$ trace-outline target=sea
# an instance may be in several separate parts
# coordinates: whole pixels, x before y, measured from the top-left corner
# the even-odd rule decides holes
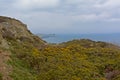
[[[50,37],[48,33],[47,37],[42,36],[42,39],[49,43],[58,43],[56,44],[69,41],[76,39],[90,39],[96,41],[102,41],[111,43],[115,44],[120,45],[120,33],[116,33],[112,34],[52,34],[54,35],[50,34]]]

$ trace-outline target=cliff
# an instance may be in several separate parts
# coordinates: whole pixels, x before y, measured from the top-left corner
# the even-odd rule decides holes
[[[27,43],[29,47],[30,45],[38,48],[41,48],[45,43],[45,41],[44,41],[30,32],[27,27],[27,25],[16,19],[8,17],[2,16],[0,16],[0,80],[12,80],[12,79],[9,75],[11,74],[12,70],[13,70],[11,65],[5,64],[8,63],[10,61],[12,61],[11,54],[11,48],[14,49],[13,46],[13,42],[20,45]],[[24,50],[23,52],[25,52]]]
[[[39,44],[40,45],[45,43],[46,42],[42,40],[38,37],[34,35],[27,29],[27,25],[18,20],[17,20],[13,18],[6,17],[0,16],[0,46],[5,48],[9,48],[9,40],[13,39],[11,40],[17,40],[19,42],[26,42],[24,41],[36,44]]]

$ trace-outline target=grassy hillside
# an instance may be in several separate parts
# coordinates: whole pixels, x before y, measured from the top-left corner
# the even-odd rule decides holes
[[[112,44],[98,41],[98,42],[93,41],[88,39],[74,40],[59,44],[49,44],[44,41],[38,37],[34,35],[27,29],[26,25],[16,19],[5,17],[0,16],[0,80],[120,80],[120,47],[117,46]]]
[[[96,42],[91,40],[87,40],[83,39],[84,40],[75,40],[64,43],[57,45],[46,45],[40,48],[37,48],[31,44],[26,42],[22,43],[20,43],[11,40],[11,49],[10,49],[12,53],[10,64],[14,67],[14,70],[12,74],[10,75],[12,76],[14,80],[58,80],[120,80],[120,74],[119,76],[120,70],[120,52],[119,47],[115,46],[115,45],[103,42]]]

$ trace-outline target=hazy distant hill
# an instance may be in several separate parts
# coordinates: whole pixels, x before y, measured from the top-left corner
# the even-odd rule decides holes
[[[55,37],[57,35],[53,34],[39,34],[41,33],[37,34],[36,35],[42,38],[44,38]]]
[[[120,80],[120,51],[119,46],[117,46],[113,44],[99,41],[99,42],[94,41],[87,39],[74,40],[66,42],[59,44],[49,44],[47,43],[43,40],[33,34],[28,30],[26,25],[18,20],[12,18],[0,16],[0,80]],[[47,37],[51,36],[55,36],[53,34],[51,35],[47,35]]]

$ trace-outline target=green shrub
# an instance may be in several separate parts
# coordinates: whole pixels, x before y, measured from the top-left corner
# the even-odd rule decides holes
[[[2,74],[0,72],[0,80],[4,80],[2,78]]]

